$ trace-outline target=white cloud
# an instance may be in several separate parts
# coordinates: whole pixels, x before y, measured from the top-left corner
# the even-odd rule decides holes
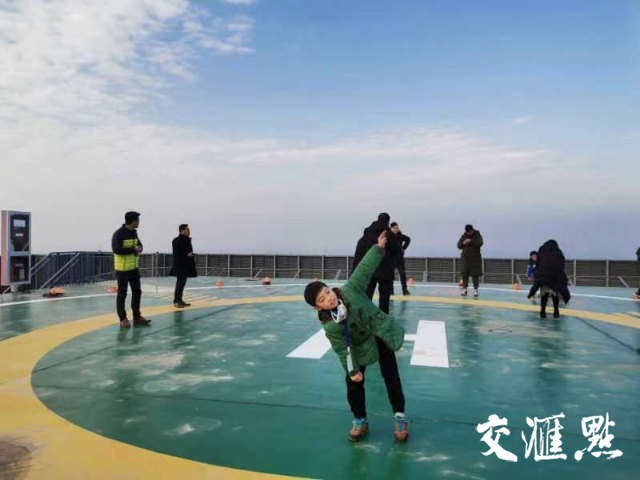
[[[113,121],[147,98],[162,91],[168,85],[169,75],[189,80],[194,77],[192,64],[199,48],[212,49],[223,54],[252,53],[254,48],[247,46],[253,27],[250,17],[213,18],[208,11],[194,6],[185,0],[126,0],[113,2],[62,0],[54,2],[35,0],[0,5],[0,117],[10,121],[31,116],[43,116],[77,122],[100,122]]]
[[[522,117],[517,117],[512,120],[512,125],[523,125],[528,123],[534,118],[530,116],[520,116]]]
[[[417,230],[430,217],[455,222],[467,215],[497,222],[510,209],[521,206],[527,225],[555,210],[636,204],[637,191],[632,175],[615,179],[584,166],[586,162],[539,147],[525,149],[493,142],[454,128],[424,127],[401,131],[372,132],[318,144],[259,138],[230,140],[211,132],[160,125],[137,114],[139,104],[169,93],[173,81],[191,81],[198,71],[193,66],[205,47],[224,54],[252,53],[249,41],[255,25],[249,16],[218,18],[183,0],[125,0],[118,2],[30,1],[0,6],[0,148],[3,173],[0,206],[34,212],[34,245],[38,251],[107,248],[110,236],[126,210],[133,209],[143,212],[142,236],[148,251],[166,251],[178,223],[191,222],[199,249],[236,251],[349,252],[365,223],[381,210],[389,210]],[[443,226],[429,238],[433,240],[456,235],[457,223],[450,232]],[[616,186],[603,191],[602,184]]]

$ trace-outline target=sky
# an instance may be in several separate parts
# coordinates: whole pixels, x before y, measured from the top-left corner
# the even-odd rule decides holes
[[[33,252],[110,249],[111,234],[122,224],[125,211],[142,212],[139,234],[147,252],[168,252],[179,223],[189,223],[197,253],[352,254],[363,229],[385,210],[413,240],[407,256],[453,256],[465,224],[472,223],[485,237],[485,257],[525,257],[547,239],[556,238],[569,258],[633,259],[640,242],[640,161],[640,1],[510,1],[346,0],[86,0],[0,0],[0,208],[33,212]]]

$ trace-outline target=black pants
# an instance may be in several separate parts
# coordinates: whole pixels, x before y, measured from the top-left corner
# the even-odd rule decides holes
[[[376,338],[379,350],[379,363],[382,375],[384,379],[387,391],[388,397],[394,413],[405,413],[405,400],[403,392],[397,364],[394,352],[386,346],[382,340]],[[363,378],[362,382],[353,382],[348,374],[346,375],[347,391],[347,398],[350,406],[355,418],[361,419],[367,416],[366,408],[365,389],[365,383],[364,376],[366,367],[361,367],[360,370],[363,374]]]
[[[182,303],[183,301],[183,294],[187,281],[187,277],[185,276],[177,276],[176,284],[175,288],[174,297],[174,303]]]
[[[120,271],[116,271],[116,277],[118,286],[117,301],[117,313],[120,320],[123,320],[127,318],[127,314],[125,306],[125,301],[127,296],[128,286],[131,285],[132,297],[131,307],[133,311],[134,320],[141,317],[140,309],[141,293],[140,273],[138,269],[135,270],[122,272]]]
[[[463,282],[463,286],[465,289],[468,288],[469,279],[470,275],[466,274],[465,273],[462,277]],[[479,289],[479,276],[475,275],[476,276],[472,276],[473,285],[475,289]]]
[[[379,294],[379,308],[388,315],[389,313],[390,297],[392,292],[393,286],[393,280],[382,280],[372,279],[367,287],[366,294],[368,298],[372,299],[377,285],[378,286]]]
[[[546,315],[546,309],[549,297],[551,296],[553,304],[554,310],[554,315],[559,315],[559,298],[557,295],[553,295],[549,293],[544,293],[541,298],[541,315]]]
[[[399,261],[396,267],[399,273],[402,287],[402,291],[403,293],[407,291],[407,279],[406,275],[404,259],[400,260],[402,261]]]

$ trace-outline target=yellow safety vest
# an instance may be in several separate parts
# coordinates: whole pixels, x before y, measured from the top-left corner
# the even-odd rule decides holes
[[[114,254],[114,265],[116,271],[132,271],[137,269],[139,265],[139,255],[135,254],[124,255]],[[132,239],[127,239],[123,241],[122,248],[132,248],[138,245],[138,241],[137,237]]]

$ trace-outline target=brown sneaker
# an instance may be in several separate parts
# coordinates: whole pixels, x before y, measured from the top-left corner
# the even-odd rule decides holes
[[[349,441],[353,442],[357,442],[361,440],[367,434],[369,429],[368,420],[365,418],[361,419],[354,419],[352,428],[349,433]]]
[[[145,318],[141,316],[141,317],[134,319],[133,324],[135,326],[150,326],[151,322],[151,320],[145,319]]]
[[[120,327],[123,328],[127,328],[125,329],[131,328],[131,324],[128,319],[125,319],[120,321]]]
[[[396,414],[394,417],[394,434],[397,441],[402,442],[406,441],[409,435],[408,426],[408,419],[403,415]]]

